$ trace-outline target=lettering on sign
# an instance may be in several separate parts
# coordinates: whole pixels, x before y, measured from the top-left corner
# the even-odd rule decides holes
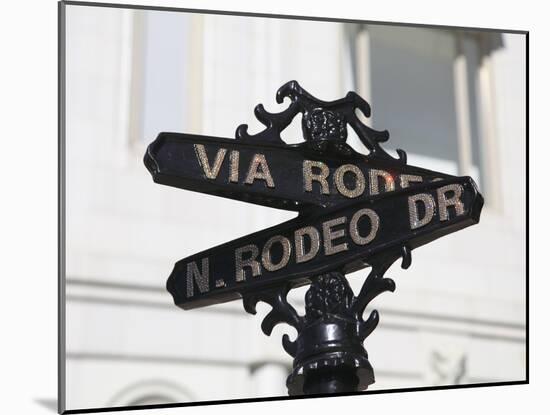
[[[290,82],[278,90],[277,101],[287,96],[293,103],[280,114],[269,114],[260,104],[254,113],[266,127],[265,131],[250,136],[245,125],[238,126],[235,139],[163,132],[148,147],[144,161],[155,182],[188,190],[299,212],[298,218],[238,239],[178,261],[166,284],[176,303],[185,309],[232,300],[285,282],[294,286],[307,283],[312,276],[334,271],[346,273],[366,267],[383,254],[393,258],[447,234],[478,222],[483,200],[471,178],[456,176],[408,165],[405,152],[399,149],[397,159],[388,154],[379,144],[389,139],[388,132],[371,130],[356,117],[356,109],[368,117],[371,107],[356,94],[350,93],[344,99],[331,102],[319,101],[300,88],[296,82]],[[280,133],[298,113],[302,113],[304,142],[290,145],[281,140]],[[358,153],[346,143],[347,125],[351,126],[371,153],[367,155]]]
[[[396,248],[405,244],[412,249],[439,237],[474,223],[478,220],[475,212],[480,202],[479,195],[474,183],[467,177],[433,182],[425,186],[420,194],[412,187],[403,189],[390,195],[382,195],[361,202],[348,202],[346,206],[329,209],[305,217],[296,219],[181,260],[176,264],[168,285],[176,292],[181,292],[185,286],[185,308],[201,305],[201,299],[237,299],[244,291],[283,279],[294,279],[298,281],[316,272],[337,267],[345,269],[351,264],[364,261],[382,250]],[[185,280],[180,279],[185,272]]]

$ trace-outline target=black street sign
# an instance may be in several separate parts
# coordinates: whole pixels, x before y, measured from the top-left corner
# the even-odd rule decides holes
[[[268,113],[260,103],[255,109],[256,118],[267,127],[258,134],[249,135],[246,124],[239,126],[233,139],[163,132],[150,144],[144,157],[144,163],[157,183],[252,203],[299,212],[296,218],[204,251],[178,261],[167,281],[167,288],[179,307],[190,309],[242,298],[245,310],[254,314],[257,301],[269,303],[272,308],[262,321],[262,330],[269,335],[275,325],[284,322],[294,327],[298,334],[295,341],[283,335],[283,348],[294,358],[293,371],[286,381],[290,395],[364,390],[374,382],[374,373],[362,343],[378,324],[378,312],[374,309],[365,320],[362,315],[369,303],[382,292],[395,290],[395,283],[383,274],[401,256],[403,269],[410,265],[412,250],[445,235],[478,223],[484,200],[471,177],[460,177],[407,165],[406,153],[399,148],[394,158],[380,146],[389,139],[388,131],[375,131],[361,122],[356,113],[370,117],[370,106],[355,93],[349,92],[345,98],[329,102],[318,100],[300,87],[297,82],[291,81],[277,90],[276,101],[281,104],[286,97],[291,102],[282,113]],[[302,115],[303,143],[288,145],[281,138],[281,133],[298,114]],[[300,315],[286,299],[289,290],[302,284],[311,284],[305,296],[305,315]],[[344,274],[368,267],[372,267],[358,295],[354,295]],[[348,127],[352,128],[370,153],[364,155],[354,150],[346,143]]]
[[[258,291],[282,281],[290,281],[297,286],[309,282],[309,277],[336,270],[348,273],[370,265],[369,259],[381,252],[392,250],[399,252],[404,245],[411,250],[445,235],[479,222],[482,199],[474,183],[469,177],[447,179],[396,191],[389,195],[379,195],[366,199],[342,203],[336,207],[317,210],[281,224],[204,251],[179,261],[169,278],[167,286],[177,305],[187,309],[238,299],[251,292]]]
[[[143,161],[157,183],[262,205],[301,212],[296,219],[241,238],[181,260],[176,265],[166,285],[178,306],[192,308],[232,300],[284,280],[298,286],[308,281],[308,277],[333,270],[349,272],[369,265],[369,258],[388,249],[412,249],[439,237],[477,222],[483,200],[471,178],[458,178],[447,174],[407,165],[405,151],[398,150],[399,158],[393,158],[379,146],[390,137],[386,131],[375,131],[361,123],[356,116],[355,109],[369,116],[371,107],[356,94],[350,93],[343,99],[331,102],[317,100],[291,81],[277,92],[277,101],[282,102],[283,97],[291,98],[291,105],[280,114],[268,114],[260,104],[255,111],[256,115],[266,126],[265,130],[254,136],[248,135],[246,125],[238,127],[235,139],[220,138],[177,133],[162,133],[149,145]],[[303,115],[302,122],[305,142],[288,146],[280,137],[280,133],[300,111]],[[358,153],[346,143],[346,124],[350,125],[370,151],[367,155]],[[356,243],[366,239],[369,243]]]
[[[351,199],[364,199],[377,194],[400,189],[414,184],[452,176],[404,164],[398,160],[384,159],[358,153],[344,143],[340,146],[344,151],[326,153],[313,148],[309,142],[292,145],[259,142],[255,140],[240,140],[172,133],[161,133],[149,147],[145,156],[145,163],[155,182],[180,188],[283,209],[299,211],[311,205],[323,207],[335,206]]]

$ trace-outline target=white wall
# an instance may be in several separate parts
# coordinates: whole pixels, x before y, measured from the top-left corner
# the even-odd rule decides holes
[[[260,322],[269,308],[260,304],[258,316],[246,315],[239,301],[191,311],[178,310],[163,287],[175,261],[188,255],[285,220],[293,214],[154,184],[141,161],[147,141],[136,139],[136,108],[132,93],[136,48],[132,49],[137,12],[68,5],[67,12],[67,378],[67,409],[129,404],[141,394],[166,396],[175,401],[224,399],[286,394],[283,380],[292,362],[280,345],[280,336],[289,328],[277,327],[269,339],[260,332]],[[381,312],[381,324],[365,343],[378,381],[371,389],[450,383],[462,364],[466,367],[461,383],[523,379],[525,366],[525,238],[524,133],[523,46],[518,36],[505,36],[504,48],[493,54],[495,121],[498,140],[499,177],[502,206],[485,207],[480,224],[413,252],[413,266],[406,272],[395,266],[387,273],[397,281],[397,292],[380,296],[374,304]],[[199,119],[185,121],[192,132],[231,137],[239,123],[249,123],[252,131],[260,129],[251,110],[261,101],[269,111],[279,110],[274,99],[276,88],[293,78],[321,99],[331,100],[344,96],[350,86],[342,67],[341,26],[337,24],[210,16],[195,24],[204,29],[204,37],[197,39],[191,30],[191,42],[203,42],[202,109]],[[366,271],[349,276],[354,288],[359,288]],[[301,134],[297,122],[287,136],[292,139]],[[303,288],[293,295],[294,302],[303,303]],[[414,154],[413,141],[405,149]],[[256,370],[256,363],[269,363]],[[179,20],[173,14],[166,22]]]

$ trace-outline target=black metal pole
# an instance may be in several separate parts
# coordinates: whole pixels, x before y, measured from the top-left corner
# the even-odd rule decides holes
[[[362,321],[363,306],[359,305],[344,275],[338,272],[333,272],[314,277],[305,297],[305,306],[306,314],[302,319],[297,339],[293,342],[283,339],[284,348],[294,357],[293,371],[287,380],[288,395],[299,395],[324,394],[363,391],[374,382],[374,372],[369,362],[367,353],[362,343],[378,322],[372,320]],[[379,292],[392,287],[378,287],[374,296]]]
[[[303,387],[303,393],[307,395],[337,393],[358,391],[358,378],[352,371],[339,369],[332,369],[327,370],[320,370],[310,374],[305,380]]]

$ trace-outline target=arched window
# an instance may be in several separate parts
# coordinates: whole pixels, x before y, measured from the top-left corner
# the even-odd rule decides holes
[[[135,406],[176,403],[195,401],[196,397],[191,393],[177,383],[169,381],[156,379],[137,382],[132,384],[119,391],[110,401],[108,406]]]

